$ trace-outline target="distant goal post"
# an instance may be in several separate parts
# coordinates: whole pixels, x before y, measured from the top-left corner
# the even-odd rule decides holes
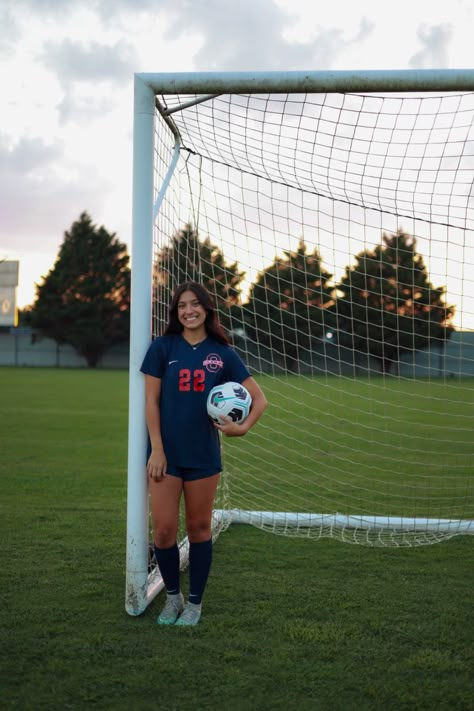
[[[353,542],[386,545],[427,543],[474,530],[473,487],[466,419],[446,370],[440,379],[442,351],[425,362],[397,365],[400,387],[408,384],[407,368],[429,383],[425,390],[404,395],[408,410],[416,413],[420,401],[430,410],[448,394],[449,407],[441,407],[432,425],[415,440],[400,416],[395,417],[401,442],[394,448],[387,422],[394,407],[392,381],[375,378],[370,353],[363,357],[355,346],[331,342],[338,319],[323,321],[323,337],[315,334],[308,300],[306,322],[297,286],[277,281],[294,311],[295,344],[303,330],[307,337],[290,361],[283,336],[279,341],[274,334],[283,330],[282,309],[266,303],[267,330],[258,331],[263,311],[249,308],[253,285],[272,260],[279,260],[275,270],[303,257],[304,268],[290,264],[307,281],[312,278],[306,257],[316,249],[336,282],[353,255],[373,247],[382,234],[395,234],[400,227],[425,245],[436,287],[452,277],[450,243],[456,247],[455,264],[463,263],[460,292],[456,294],[457,313],[470,325],[473,307],[467,290],[472,286],[473,212],[471,187],[474,167],[470,144],[474,145],[473,115],[474,69],[450,70],[346,71],[136,74],[134,92],[132,258],[127,522],[126,610],[139,615],[163,585],[158,570],[148,568],[149,516],[145,463],[146,437],[144,383],[139,369],[148,345],[166,321],[167,297],[183,270],[169,246],[187,224],[200,240],[208,239],[247,275],[242,299],[233,312],[237,347],[263,377],[270,390],[286,379],[281,409],[241,452],[249,460],[245,490],[237,473],[243,468],[236,446],[228,447],[224,456],[230,475],[216,506],[216,531],[237,520],[288,535],[334,536]],[[435,444],[448,415],[459,419],[452,445],[458,448],[453,469],[439,462]],[[332,438],[341,416],[331,413],[322,421],[317,411],[322,390],[345,414],[343,420],[360,424],[361,429],[347,432],[348,444]],[[287,447],[294,477],[285,513],[284,456],[267,444],[272,435]],[[307,430],[301,440],[284,429],[295,400],[303,410],[299,431]],[[471,375],[468,347],[460,348],[452,369],[456,377]],[[433,474],[418,479],[424,448],[431,451]],[[255,473],[271,459],[272,476],[266,490]],[[216,265],[203,265],[190,259],[189,278],[198,278]],[[353,392],[354,377],[361,374],[371,393]],[[317,378],[325,380],[313,393],[314,410],[305,401]],[[363,439],[381,447],[378,464]],[[308,499],[321,509],[307,510],[308,490],[315,486]],[[406,469],[402,482],[397,471],[399,460]],[[181,547],[184,561],[188,545],[184,538]]]

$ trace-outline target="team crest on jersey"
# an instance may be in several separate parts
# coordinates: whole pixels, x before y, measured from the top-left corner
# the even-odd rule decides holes
[[[203,362],[203,364],[209,372],[216,372],[221,369],[222,369],[224,364],[221,358],[218,354],[212,353],[207,356]]]

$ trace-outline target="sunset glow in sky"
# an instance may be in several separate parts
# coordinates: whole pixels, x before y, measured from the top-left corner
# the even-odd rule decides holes
[[[133,78],[134,72],[445,68],[469,68],[474,64],[472,53],[474,14],[472,0],[453,0],[448,6],[428,0],[401,0],[393,5],[369,0],[335,0],[322,6],[308,0],[201,0],[4,0],[0,6],[0,66],[2,85],[2,120],[0,128],[0,260],[20,260],[19,307],[33,303],[36,283],[53,267],[64,233],[84,210],[130,247],[131,217]],[[474,329],[474,322],[462,324]]]

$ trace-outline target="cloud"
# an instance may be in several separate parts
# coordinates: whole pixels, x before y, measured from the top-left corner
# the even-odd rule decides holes
[[[59,172],[58,165],[63,159],[63,153],[60,145],[47,145],[39,139],[23,138],[12,148],[8,147],[5,140],[0,138],[0,181],[2,188],[0,195],[0,212],[2,216],[1,237],[1,251],[28,249],[28,247],[37,251],[48,251],[56,246],[65,229],[86,209],[92,214],[99,209],[101,192],[105,189],[103,182],[91,171],[80,175],[72,173],[69,177]]]
[[[2,30],[0,34],[0,53],[4,54],[13,52],[21,35],[19,24],[13,15],[12,8],[3,5],[0,9],[0,26]]]
[[[199,3],[194,0],[6,0],[24,20],[28,13],[50,20],[69,18],[76,12],[89,12],[90,16],[99,19],[105,34],[110,30],[122,30],[126,39],[127,23],[137,27],[137,17],[144,13],[142,20],[150,24],[160,19],[161,28],[168,43],[175,43],[188,37],[198,38],[197,50],[194,43],[189,45],[188,59],[196,70],[234,71],[294,69],[328,69],[347,47],[362,42],[372,32],[372,25],[363,16],[357,35],[352,39],[342,28],[344,17],[333,26],[317,25],[310,34],[298,30],[298,22],[305,29],[314,24],[315,14],[308,9],[306,18],[292,9],[288,10],[276,0],[210,0]],[[134,48],[124,39],[110,47],[98,42],[82,43],[65,39],[47,43],[41,60],[59,77],[63,87],[74,80],[119,81],[135,72],[140,63]]]
[[[66,39],[59,42],[49,42],[45,44],[42,60],[46,66],[56,74],[63,86],[68,84],[72,81],[106,81],[119,82],[130,79],[130,75],[137,63],[137,57],[134,47],[122,39],[111,46],[93,42],[85,43]]]
[[[79,0],[8,0],[11,6],[13,6],[28,9],[33,9],[40,13],[47,14],[56,14],[69,12],[69,10],[79,4]],[[85,4],[87,4],[87,0],[86,0]]]
[[[69,16],[73,12],[77,10],[88,10],[95,13],[105,21],[110,21],[124,14],[158,10],[163,0],[2,0],[2,4],[14,10],[29,13],[33,12],[37,15],[51,19],[56,19]]]
[[[72,122],[83,126],[92,123],[94,120],[103,118],[114,111],[116,107],[114,101],[109,98],[102,97],[100,93],[96,95],[84,95],[79,92],[76,87],[66,88],[64,97],[57,107],[59,118],[61,124]]]
[[[449,23],[430,26],[422,25],[417,32],[418,38],[423,46],[422,49],[412,56],[409,61],[409,66],[418,69],[433,68],[431,69],[443,68],[449,66],[448,57],[448,49],[452,34],[452,27]]]
[[[202,70],[231,71],[267,70],[315,68],[325,68],[330,66],[341,47],[344,33],[339,29],[318,30],[310,40],[302,41],[295,38],[289,39],[288,32],[297,21],[297,17],[281,8],[272,0],[242,0],[238,3],[233,0],[212,0],[198,5],[191,0],[174,0],[163,5],[170,16],[171,22],[166,35],[167,39],[182,36],[189,31],[189,18],[192,18],[192,30],[203,38],[201,47],[194,56],[195,66]]]
[[[112,112],[115,108],[113,97],[114,93],[108,90],[115,87],[129,84],[138,63],[137,55],[132,45],[122,39],[111,46],[95,42],[82,42],[65,39],[60,42],[46,42],[40,58],[45,66],[57,77],[64,95],[63,99],[57,106],[60,122],[87,122]],[[101,90],[97,85],[103,85]]]
[[[356,44],[364,41],[373,34],[375,27],[375,23],[371,21],[365,17],[362,17],[357,33],[354,38],[349,42],[352,44]]]

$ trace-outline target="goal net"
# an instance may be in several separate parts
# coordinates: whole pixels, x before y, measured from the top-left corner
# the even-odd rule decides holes
[[[214,514],[215,534],[234,521],[248,523],[279,534],[320,538],[329,536],[352,543],[405,546],[426,544],[474,531],[473,423],[474,383],[474,73],[468,73],[450,87],[438,74],[406,73],[373,88],[367,76],[346,85],[314,73],[312,87],[283,74],[284,81],[239,82],[222,74],[217,82],[180,80],[180,75],[137,77],[147,88],[136,102],[135,130],[134,243],[132,265],[131,424],[129,466],[129,561],[136,555],[132,509],[138,511],[141,540],[146,501],[136,451],[144,443],[141,387],[134,373],[151,338],[163,332],[171,291],[188,278],[203,282],[214,295],[224,327],[267,396],[270,405],[259,423],[245,438],[223,440],[224,471]]]

